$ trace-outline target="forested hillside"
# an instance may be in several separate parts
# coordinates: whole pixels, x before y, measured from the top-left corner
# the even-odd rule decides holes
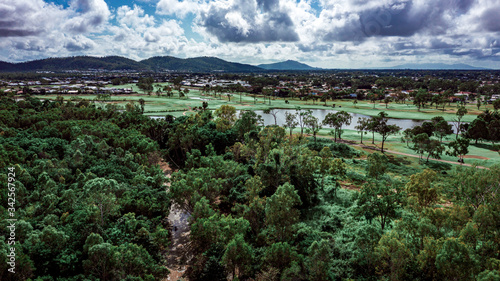
[[[115,70],[156,71],[162,71],[167,70],[171,71],[192,72],[255,72],[264,71],[264,69],[252,65],[230,62],[214,57],[200,57],[183,59],[169,56],[154,57],[140,61],[135,61],[124,57],[116,56],[99,57],[85,56],[70,57],[50,58],[19,63],[10,63],[0,61],[0,72],[21,72],[44,71],[53,71],[57,72],[71,70],[87,71],[88,70],[98,70],[111,71]]]
[[[473,167],[453,168],[449,165],[410,166],[408,161],[378,153],[368,154],[332,140],[288,134],[285,128],[275,126],[261,127],[261,118],[251,111],[241,111],[238,116],[234,107],[223,105],[214,112],[200,108],[194,115],[154,120],[144,116],[139,105],[129,103],[123,113],[110,103],[103,110],[86,101],[62,102],[39,101],[31,98],[17,102],[3,97],[0,106],[0,165],[4,170],[0,176],[2,202],[7,202],[7,167],[16,167],[16,198],[17,280],[40,277],[44,280],[159,280],[167,277],[164,255],[170,239],[166,218],[171,202],[190,214],[190,257],[185,276],[191,280],[500,280],[500,167],[477,169]],[[0,237],[1,280],[11,280],[5,261],[9,250],[6,239]],[[162,158],[177,170],[171,175],[169,192],[165,191],[165,178],[158,165]],[[7,222],[2,219],[1,237],[8,237]],[[7,217],[7,204],[0,206],[3,217]]]

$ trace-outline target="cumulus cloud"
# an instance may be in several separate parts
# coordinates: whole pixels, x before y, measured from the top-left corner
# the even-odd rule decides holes
[[[157,4],[156,8],[158,14],[169,15],[176,15],[181,18],[183,18],[189,13],[195,13],[198,11],[200,3],[196,1],[192,0],[186,0],[182,1],[174,0],[160,0]]]
[[[236,0],[232,1],[217,1],[209,2],[200,12],[200,16],[198,24],[205,28],[209,34],[217,37],[220,42],[245,42],[249,43],[266,42],[291,42],[298,41],[299,37],[294,28],[294,23],[286,11],[281,6],[279,0]]]
[[[116,11],[116,18],[117,24],[108,27],[108,34],[100,37],[94,41],[102,47],[97,51],[96,55],[110,55],[108,54],[120,55],[135,59],[142,59],[154,56],[178,54],[188,43],[184,35],[184,31],[177,20],[159,20],[154,16],[146,14],[141,7],[134,5],[133,7],[125,6],[119,7]],[[114,44],[108,44],[111,40]]]
[[[72,32],[77,33],[85,33],[90,31],[94,31],[102,24],[107,21],[110,14],[109,8],[104,0],[73,0],[70,4],[70,8],[74,11],[75,15],[68,20],[65,25],[65,28]]]
[[[89,50],[95,47],[96,45],[92,40],[88,38],[81,35],[77,35],[77,36],[70,38],[68,38],[66,42],[64,47],[69,51],[74,52]]]
[[[68,12],[62,10],[54,5],[46,3],[41,0],[22,0],[16,1],[0,0],[0,37],[21,37],[38,35],[55,27],[59,23],[61,18],[65,18],[68,14]]]
[[[367,66],[371,63],[406,62],[427,59],[446,61],[470,60],[478,62],[496,62],[500,56],[500,25],[497,18],[500,13],[500,0],[258,0],[139,0],[134,3],[157,7],[155,13],[147,14],[140,5],[109,7],[104,0],[70,0],[66,8],[39,0],[0,0],[0,60],[14,61],[53,56],[78,55],[120,55],[135,59],[144,59],[152,56],[171,55],[181,57],[206,56],[216,56],[227,60],[255,64],[290,59],[304,60],[318,67],[340,67]]]
[[[0,0],[0,37],[3,37],[0,53],[0,57],[7,60],[13,60],[40,57],[78,53],[84,53],[93,49],[97,45],[87,36],[103,30],[110,16],[110,11],[104,0],[72,0],[67,8],[40,0],[20,0],[14,1]]]

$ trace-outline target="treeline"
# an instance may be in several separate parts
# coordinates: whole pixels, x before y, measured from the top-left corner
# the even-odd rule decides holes
[[[0,224],[0,279],[5,280],[81,280],[159,280],[167,275],[168,271],[164,266],[164,253],[169,241],[166,219],[170,204],[165,190],[163,173],[156,164],[160,161],[159,144],[143,134],[155,122],[135,111],[120,113],[111,105],[106,109],[99,109],[87,101],[76,102],[44,101],[28,98],[18,102],[5,98],[0,99],[0,166],[3,170],[0,179],[2,187],[0,194],[2,220]],[[7,256],[11,248],[6,239],[10,234],[7,224],[8,208],[15,208],[15,245],[16,263],[15,274],[8,272]],[[15,167],[15,204],[7,206],[7,167]]]

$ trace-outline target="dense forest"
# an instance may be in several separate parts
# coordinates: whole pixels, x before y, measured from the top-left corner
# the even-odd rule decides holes
[[[8,216],[7,167],[14,167],[16,180],[16,275],[8,273],[7,256],[9,252],[7,222],[2,219],[0,231],[1,280],[25,280],[29,278],[44,280],[161,280],[169,274],[164,264],[171,235],[166,219],[171,203],[189,213],[191,259],[185,276],[192,280],[500,280],[500,166],[482,169],[433,163],[411,166],[402,159],[378,153],[369,154],[326,138],[308,138],[300,134],[290,136],[284,128],[276,126],[262,127],[260,118],[253,111],[241,111],[238,117],[233,107],[224,106],[213,112],[200,107],[194,115],[154,120],[142,115],[140,105],[130,103],[122,113],[112,103],[101,109],[86,101],[42,101],[29,97],[19,102],[4,97],[0,101],[0,158],[1,210],[3,219]],[[176,170],[168,181],[159,165],[163,160]]]
[[[0,133],[1,201],[5,202],[0,208],[3,218],[7,218],[7,207],[15,207],[16,229],[16,274],[9,273],[6,256],[10,247],[5,239],[9,234],[6,221],[2,218],[0,231],[1,280],[26,280],[37,276],[41,280],[155,280],[164,277],[168,272],[162,263],[164,250],[168,243],[165,216],[168,212],[169,202],[165,190],[163,173],[156,164],[159,158],[159,145],[141,132],[150,126],[149,119],[133,112],[118,113],[112,107],[105,110],[98,109],[84,101],[77,103],[48,102],[30,98],[16,103],[12,100],[3,98],[0,105]],[[15,206],[7,205],[7,167],[15,167]]]

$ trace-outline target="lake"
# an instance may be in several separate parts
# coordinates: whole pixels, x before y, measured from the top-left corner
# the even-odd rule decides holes
[[[404,130],[408,128],[412,128],[418,125],[420,125],[424,122],[429,120],[400,119],[393,118],[388,118],[388,124],[394,124],[400,127]],[[366,115],[355,113],[348,113],[352,116],[351,125],[345,125],[341,128],[345,129],[356,130],[355,128],[358,124],[358,120],[362,117],[367,118],[371,117]],[[277,112],[277,125],[283,126],[285,123],[285,112],[293,113],[298,112],[294,109],[275,109]],[[312,114],[321,121],[323,121],[327,114],[332,112],[333,113],[338,112],[338,110],[322,109],[312,109]],[[274,117],[270,114],[264,114],[262,110],[255,110],[257,114],[262,116],[265,125],[275,125]],[[163,118],[163,116],[151,116],[151,118]],[[323,128],[328,128],[330,127],[323,126]],[[239,111],[237,111],[237,115],[239,115]],[[453,125],[452,122],[447,122]]]

